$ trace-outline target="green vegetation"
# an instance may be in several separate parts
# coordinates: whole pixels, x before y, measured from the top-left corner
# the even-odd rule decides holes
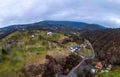
[[[53,34],[54,35],[50,36],[46,34],[47,32],[36,30],[36,31],[27,32],[29,31],[18,32],[15,32],[10,34],[6,37],[5,38],[0,40],[1,41],[0,44],[0,77],[18,77],[19,73],[18,73],[21,68],[25,65],[33,63],[35,63],[39,64],[44,63],[44,59],[46,54],[49,54],[54,56],[56,52],[60,50],[61,53],[67,55],[67,52],[64,53],[65,49],[61,47],[56,43],[52,42],[55,41],[59,43],[65,38],[67,38],[67,36],[65,36],[62,34],[57,33],[53,33]],[[8,54],[3,55],[2,52],[2,48],[3,46],[5,50]],[[31,37],[31,35],[34,35],[34,37]],[[70,46],[66,45],[64,46],[68,46],[68,47]]]
[[[11,75],[9,77],[12,77],[17,74],[16,73],[23,65],[25,60],[24,60],[23,53],[20,52],[18,51],[15,52],[15,51],[11,51],[11,53],[9,53],[8,55],[4,55],[4,57],[0,59],[0,77],[6,77],[6,75]],[[8,77],[8,76],[7,77]]]
[[[67,55],[68,55],[69,52],[68,51],[71,46],[76,45],[78,45],[74,42],[70,42],[65,44],[62,44],[62,46],[60,46],[62,41],[66,38],[68,38],[69,37],[62,35],[64,34],[55,33],[54,32],[52,36],[46,34],[47,32],[36,30],[37,31],[32,31],[30,32],[26,31],[20,32],[16,32],[12,33],[3,39],[0,40],[0,77],[20,77],[19,74],[19,70],[25,65],[31,64],[32,63],[41,64],[45,62],[45,55],[48,54],[54,57],[55,58],[61,57],[61,58]],[[104,73],[99,73],[99,72],[94,76],[97,77],[120,77],[119,70],[120,72],[120,67],[118,66],[111,71],[112,72]],[[81,48],[80,52],[77,52],[80,54],[84,56],[87,56],[88,54],[92,54],[92,50],[90,49],[85,48]],[[2,47],[4,48],[7,53],[8,54],[3,54],[2,51]],[[77,33],[78,37],[80,34],[81,33]],[[34,37],[30,37],[33,35],[34,35]]]
[[[77,32],[77,36],[80,36],[80,32]]]
[[[99,72],[94,76],[97,77],[120,77],[120,66],[116,66],[112,71],[104,73]]]
[[[85,57],[92,55],[93,54],[93,50],[92,49],[82,48],[81,48],[80,52],[77,53],[82,55],[83,56],[87,56]]]
[[[27,49],[29,50],[27,51],[32,51],[30,52],[35,51],[39,51],[37,52],[45,51],[45,48],[41,47],[36,48],[32,47]]]

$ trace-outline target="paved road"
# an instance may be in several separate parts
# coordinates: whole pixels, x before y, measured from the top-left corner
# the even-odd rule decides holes
[[[90,66],[84,61],[88,59],[93,59],[95,56],[94,50],[91,44],[88,40],[86,40],[86,44],[87,42],[90,46],[93,52],[92,51],[92,55],[90,54],[89,56],[85,56],[85,57],[81,55],[78,55],[82,58],[84,59],[77,65],[77,66],[73,68],[67,76],[63,75],[55,76],[58,77],[78,77],[77,73],[78,74],[81,73],[81,77],[85,77],[85,74],[84,69],[88,66]],[[76,53],[75,52],[75,54],[76,54]]]

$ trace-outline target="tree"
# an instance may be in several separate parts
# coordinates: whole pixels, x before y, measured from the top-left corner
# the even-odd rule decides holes
[[[2,49],[2,55],[7,55],[8,54],[6,50],[3,48]]]

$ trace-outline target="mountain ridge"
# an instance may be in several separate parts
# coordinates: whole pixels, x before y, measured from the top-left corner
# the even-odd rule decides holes
[[[106,29],[107,28],[101,25],[95,24],[90,24],[82,22],[70,21],[54,21],[46,20],[48,21],[43,21],[37,22],[30,24],[22,24],[7,26],[9,27],[0,28],[0,38],[3,38],[7,35],[15,31],[20,31],[31,30],[29,31],[34,30],[38,30],[51,31],[59,33],[69,34],[67,33],[72,32],[81,32],[90,31],[102,29]]]
[[[104,28],[107,28],[103,26],[98,24],[91,24],[83,22],[73,21],[60,21],[48,20],[44,20],[46,21],[42,21],[33,23],[28,24],[30,23],[26,24],[22,24],[10,25],[6,27],[1,28],[0,29],[3,29],[8,27],[17,26],[26,26],[24,25],[28,26],[26,25],[39,24],[47,24],[45,23],[50,24],[62,24],[72,26],[70,25],[75,26],[79,26],[92,25],[100,26]]]

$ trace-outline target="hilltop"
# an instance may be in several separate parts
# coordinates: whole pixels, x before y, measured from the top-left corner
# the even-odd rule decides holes
[[[41,30],[48,31],[52,31],[60,33],[68,34],[70,32],[81,32],[90,31],[102,29],[104,29],[106,28],[101,25],[95,24],[91,24],[82,22],[68,21],[40,21],[42,22],[38,22],[30,24],[22,24],[7,26],[9,27],[0,28],[0,38],[3,38],[13,32],[18,31],[23,31],[28,30],[26,31],[31,30]]]

